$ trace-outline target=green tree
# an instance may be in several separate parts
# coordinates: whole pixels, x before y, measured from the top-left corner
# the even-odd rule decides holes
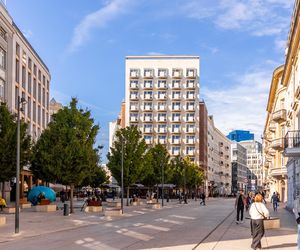
[[[164,145],[158,144],[151,148],[150,148],[146,154],[145,159],[145,167],[144,176],[142,182],[145,185],[151,188],[152,189],[154,185],[157,185],[157,200],[158,198],[159,188],[158,184],[162,182],[162,172],[164,169],[164,178],[167,179],[167,174],[168,165],[170,160],[170,156],[167,150]]]
[[[0,182],[5,182],[16,176],[16,162],[17,134],[17,126],[16,117],[14,114],[10,113],[5,103],[1,103],[0,106]],[[27,125],[21,120],[20,127],[20,169],[29,163],[30,156],[31,150],[31,140],[30,136],[26,133],[27,129]],[[4,189],[2,189],[2,194],[4,197]]]
[[[105,171],[102,167],[96,167],[91,175],[86,178],[83,182],[82,185],[85,186],[91,186],[92,188],[96,188],[101,186],[103,184],[108,182],[109,180],[109,179]]]
[[[94,175],[99,162],[98,148],[94,148],[94,146],[99,128],[99,125],[94,125],[94,121],[91,117],[90,111],[86,110],[78,109],[77,105],[78,101],[73,97],[68,108],[66,106],[53,116],[53,120],[49,124],[48,128],[44,130],[33,150],[33,158],[31,168],[36,177],[49,181],[53,181],[61,183],[65,185],[69,185],[71,190],[71,196],[70,201],[71,213],[73,213],[73,192],[75,186],[79,186],[88,178]]]
[[[129,204],[129,189],[130,185],[134,184],[139,180],[141,180],[141,176],[143,171],[143,166],[147,145],[142,137],[141,133],[136,126],[129,126],[121,129],[116,132],[116,138],[110,150],[107,156],[108,160],[108,167],[111,172],[113,177],[121,184],[121,172],[122,150],[123,152],[123,158],[124,180],[124,186],[127,187],[127,207]]]
[[[176,156],[171,160],[170,167],[168,173],[169,179],[171,183],[176,185],[176,187],[184,189],[185,185],[184,172],[184,165],[182,157],[178,156]]]
[[[187,157],[183,159],[184,169],[185,169],[186,185],[190,193],[193,188],[196,194],[197,187],[203,184],[204,179],[204,175],[203,172],[195,163],[191,162],[189,158]]]

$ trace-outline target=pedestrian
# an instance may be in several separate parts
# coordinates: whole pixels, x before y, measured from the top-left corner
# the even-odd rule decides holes
[[[252,193],[248,192],[246,200],[246,211],[248,211],[251,204],[251,194]]]
[[[1,211],[3,211],[3,207],[4,209],[7,205],[5,199],[0,196],[0,207]]]
[[[254,202],[251,206],[249,212],[251,219],[251,227],[252,243],[251,245],[252,249],[259,250],[261,249],[261,240],[264,234],[264,225],[263,220],[269,217],[269,212],[264,203],[263,202],[263,198],[261,194],[257,194],[255,197]]]
[[[271,198],[271,201],[273,205],[273,208],[274,212],[277,211],[278,203],[278,197],[276,193],[274,191],[273,194]]]
[[[201,202],[200,200],[200,205],[205,205],[203,206],[207,205],[205,203],[205,199],[206,197],[204,192],[203,191],[200,195]]]
[[[296,221],[298,225],[298,250],[300,250],[300,198],[298,197],[299,198],[295,198],[294,202],[294,206],[293,211],[295,215]]]
[[[236,199],[235,204],[235,208],[237,209],[236,224],[239,224],[240,223],[239,219],[241,218],[241,224],[242,223],[244,222],[243,219],[244,208],[246,203],[246,199],[244,195],[243,190],[240,190],[240,192]],[[241,217],[240,216],[241,214]]]

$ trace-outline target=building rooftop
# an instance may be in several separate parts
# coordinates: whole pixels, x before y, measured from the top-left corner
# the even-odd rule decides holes
[[[126,60],[135,59],[198,59],[201,57],[197,56],[183,55],[148,55],[139,55],[137,56],[126,56]]]

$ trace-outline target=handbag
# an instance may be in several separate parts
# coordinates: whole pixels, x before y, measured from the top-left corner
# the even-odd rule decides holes
[[[255,203],[254,204],[256,209],[258,213],[262,216],[263,216],[263,220],[266,220],[267,218],[265,215],[258,210]],[[299,218],[299,223],[300,221],[300,220]],[[298,217],[300,218],[300,216]],[[298,219],[297,218],[297,220],[298,220]]]
[[[300,226],[300,213],[298,213],[298,218],[296,220],[297,224],[299,224]]]

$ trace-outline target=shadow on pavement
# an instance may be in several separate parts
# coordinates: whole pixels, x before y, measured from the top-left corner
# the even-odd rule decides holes
[[[270,246],[266,247],[268,248],[262,248],[265,249],[284,249],[290,247],[297,247],[297,243],[284,243],[286,244],[281,244]]]

